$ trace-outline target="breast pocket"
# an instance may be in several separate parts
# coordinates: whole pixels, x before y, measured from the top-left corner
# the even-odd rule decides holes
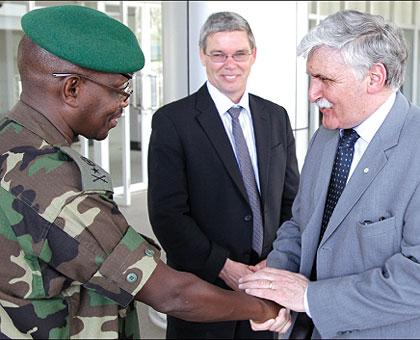
[[[397,232],[395,223],[395,217],[391,217],[384,220],[371,223],[365,223],[359,222],[357,225],[357,233],[361,254],[361,259],[364,264],[366,270],[375,267],[382,266],[387,259],[397,252]]]

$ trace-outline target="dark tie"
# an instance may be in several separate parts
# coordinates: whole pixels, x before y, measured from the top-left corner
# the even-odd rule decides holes
[[[324,210],[319,241],[321,240],[328,225],[331,215],[343,191],[346,184],[354,153],[354,145],[359,136],[355,130],[351,129],[344,129],[342,132],[336,153],[335,159],[331,175],[326,202]]]
[[[243,107],[233,107],[227,111],[232,119],[232,129],[237,159],[247,194],[253,217],[253,229],[252,248],[261,256],[263,241],[263,226],[261,212],[261,207],[259,193],[257,187],[255,176],[249,152],[243,132],[238,117]]]

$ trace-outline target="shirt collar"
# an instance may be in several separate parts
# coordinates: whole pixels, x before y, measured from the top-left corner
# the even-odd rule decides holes
[[[22,101],[18,101],[16,105],[7,113],[7,116],[14,121],[20,124],[40,137],[47,142],[52,145],[64,145],[68,146],[69,144],[65,138],[55,126],[40,112],[36,110]]]
[[[392,107],[395,101],[396,97],[396,92],[392,92],[391,94],[385,102],[372,114],[364,121],[356,127],[354,129],[362,139],[368,143],[372,140],[374,136],[386,118]]]
[[[215,104],[220,116],[224,115],[232,106],[239,106],[243,107],[248,114],[250,112],[249,101],[249,94],[247,88],[245,91],[240,101],[236,104],[231,101],[227,96],[222,93],[214,86],[207,80],[207,87],[210,95]]]

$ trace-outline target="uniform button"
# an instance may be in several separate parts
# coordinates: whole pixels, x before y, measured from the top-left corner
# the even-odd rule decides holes
[[[129,273],[126,277],[127,282],[131,283],[135,283],[133,282],[137,281],[138,278],[136,274],[131,272],[132,273]]]
[[[145,251],[145,255],[150,257],[154,256],[155,252],[151,249],[147,248]]]
[[[252,216],[250,215],[246,215],[244,218],[245,221],[247,222],[252,220]]]

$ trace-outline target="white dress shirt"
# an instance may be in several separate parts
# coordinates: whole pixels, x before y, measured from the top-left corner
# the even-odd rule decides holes
[[[356,142],[354,146],[354,151],[353,158],[349,172],[347,183],[353,173],[356,167],[374,136],[386,118],[391,109],[394,104],[396,97],[396,92],[392,92],[388,99],[371,115],[367,119],[357,126],[353,128],[358,134],[360,136]],[[306,314],[311,317],[310,311],[307,298],[307,287],[304,294],[304,305]],[[342,133],[342,129],[340,129],[340,136]]]
[[[258,190],[260,190],[259,177],[255,137],[252,118],[249,105],[249,94],[246,89],[239,103],[235,104],[228,97],[222,93],[207,80],[207,87],[211,97],[214,102],[223,124],[226,132],[230,141],[237,160],[238,161],[236,153],[235,144],[232,129],[232,121],[231,117],[227,111],[233,106],[240,106],[243,108],[239,116],[239,120],[247,145],[253,168]]]

